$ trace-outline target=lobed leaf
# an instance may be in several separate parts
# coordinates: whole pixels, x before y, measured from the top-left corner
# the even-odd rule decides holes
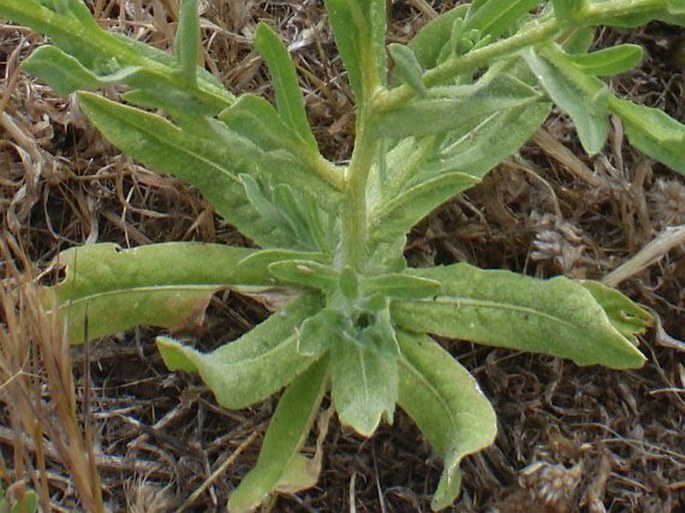
[[[245,477],[231,495],[228,502],[228,513],[245,513],[252,512],[274,492],[283,492],[292,493],[315,486],[320,472],[320,461],[306,457],[301,451],[318,411],[327,386],[326,360],[314,364],[294,380],[286,390],[281,398],[267,430],[256,465]]]
[[[298,82],[296,71],[287,49],[276,33],[263,23],[259,23],[255,32],[254,43],[255,47],[266,62],[272,79],[278,111],[285,124],[303,141],[313,150],[317,150],[317,144],[308,123],[303,101]]]
[[[297,352],[297,338],[296,330],[304,320],[320,310],[321,298],[316,294],[309,294],[300,297],[289,304],[279,313],[270,317],[235,341],[230,342],[211,352],[204,354],[169,337],[157,337],[157,344],[165,363],[170,370],[179,370],[198,373],[213,392],[219,404],[230,409],[244,408],[268,397],[289,383],[313,364],[317,358]]]
[[[429,337],[399,332],[397,336],[402,356],[399,360],[399,385],[398,404],[414,421],[444,462],[444,470],[432,501],[432,509],[436,511],[450,506],[458,495],[461,478],[459,467],[461,461],[465,456],[481,450],[494,442],[497,429],[495,412],[471,375],[448,353]]]
[[[188,319],[203,313],[205,306],[215,291],[237,285],[250,286],[271,286],[271,277],[267,269],[268,262],[257,259],[244,263],[247,257],[259,255],[261,251],[216,244],[173,242],[126,249],[110,243],[105,243],[68,249],[58,256],[57,263],[64,266],[65,277],[56,286],[46,290],[46,300],[52,309],[57,309],[65,318],[70,340],[77,343],[125,330],[138,325],[152,325],[170,328],[178,327],[186,323]]]
[[[432,269],[411,271],[416,275],[441,281],[444,289],[433,300],[393,301],[391,311],[394,322],[402,329],[464,339],[483,344],[551,355],[570,359],[580,366],[598,364],[617,369],[640,367],[646,360],[632,343],[633,337],[626,337],[624,329],[619,330],[587,288],[562,276],[544,281],[505,271],[483,270],[461,263]]]
[[[662,111],[658,109],[640,105],[614,97],[610,97],[609,104],[611,111],[620,117],[624,125],[629,140],[632,145],[645,154],[661,162],[676,171],[685,174],[685,125],[672,118]]]

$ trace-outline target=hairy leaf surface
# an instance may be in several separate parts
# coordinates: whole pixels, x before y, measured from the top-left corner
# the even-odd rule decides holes
[[[117,244],[105,243],[69,249],[59,255],[57,263],[65,266],[65,276],[56,287],[46,290],[46,299],[52,308],[57,308],[66,316],[70,339],[74,343],[111,334],[140,325],[152,325],[170,328],[178,327],[194,316],[201,315],[213,292],[233,286],[267,287],[272,285],[272,278],[266,267],[274,261],[268,257],[249,260],[250,256],[260,256],[258,250],[211,244],[172,242],[122,250]],[[282,254],[272,256],[283,259]]]
[[[432,502],[433,509],[438,510],[449,506],[456,498],[459,492],[461,477],[459,465],[464,456],[476,452],[494,442],[497,428],[495,413],[491,405],[482,393],[475,380],[453,357],[427,336],[397,333],[402,355],[399,361],[399,387],[398,404],[414,421],[444,462],[444,470]]]
[[[645,154],[663,163],[681,174],[685,174],[685,126],[658,109],[636,104],[627,100],[611,97],[609,101],[611,110],[619,116],[623,122],[630,143]]]
[[[481,270],[464,263],[447,266],[413,270],[417,275],[441,281],[444,289],[432,300],[394,301],[392,307],[393,320],[402,328],[409,331],[423,331],[438,335],[469,340],[483,344],[554,355],[570,359],[579,365],[599,364],[618,369],[640,367],[646,360],[636,348],[632,341],[614,326],[602,307],[585,287],[562,276],[548,280],[539,280],[506,271]],[[644,332],[644,324],[633,333]]]
[[[314,486],[318,479],[321,465],[320,459],[307,457],[301,451],[303,445],[319,410],[322,399],[327,387],[326,370],[326,360],[316,363],[294,380],[284,393],[268,427],[256,466],[248,473],[231,495],[228,504],[229,513],[246,513],[254,511],[270,494],[281,491],[291,493]]]
[[[218,402],[225,407],[235,409],[243,408],[266,398],[291,382],[295,377],[313,364],[317,359],[297,352],[297,329],[305,319],[320,309],[321,298],[316,294],[308,294],[301,297],[288,304],[282,311],[263,322],[234,342],[230,342],[209,353],[202,353],[169,337],[158,337],[157,344],[166,364],[172,370],[181,370],[198,373],[213,392]]]
[[[254,42],[255,46],[268,65],[269,71],[272,78],[279,114],[291,130],[314,150],[317,150],[317,143],[313,135],[307,119],[302,95],[300,91],[295,68],[287,49],[276,33],[263,23],[257,26]]]

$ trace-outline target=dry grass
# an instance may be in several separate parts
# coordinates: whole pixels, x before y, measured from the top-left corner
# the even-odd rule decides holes
[[[167,372],[153,346],[155,331],[143,327],[85,348],[66,348],[56,321],[39,306],[35,278],[63,248],[100,240],[135,246],[163,240],[199,240],[243,244],[248,242],[218,218],[193,189],[175,179],[141,168],[101,139],[70,100],[58,96],[20,71],[18,65],[43,38],[24,29],[0,24],[0,52],[3,76],[0,121],[0,207],[3,230],[0,349],[0,477],[19,496],[26,487],[37,491],[44,511],[223,511],[228,494],[255,461],[261,435],[275,404],[273,399],[246,411],[225,412],[195,377]],[[650,360],[643,370],[621,373],[596,368],[584,370],[564,361],[445,341],[445,345],[475,374],[499,414],[501,428],[496,445],[464,463],[464,491],[455,512],[616,512],[675,513],[685,508],[685,370],[679,350],[649,337],[642,346]],[[685,224],[685,185],[680,177],[638,156],[624,144],[621,126],[615,123],[607,150],[592,160],[583,155],[567,118],[555,114],[532,144],[493,173],[481,186],[442,207],[413,231],[406,255],[411,262],[442,263],[464,260],[486,267],[508,268],[539,276],[559,274],[602,279],[672,227]],[[266,20],[282,34],[296,62],[311,122],[325,156],[340,162],[350,157],[354,125],[352,98],[319,1],[207,0],[202,15],[206,66],[235,92],[252,91],[272,95],[267,73],[249,43],[257,20]],[[426,511],[441,468],[411,422],[400,413],[393,427],[383,427],[373,440],[363,441],[331,422],[320,484],[309,492],[279,499],[273,511]],[[649,57],[640,69],[614,80],[616,90],[685,120],[685,92],[681,72],[668,57],[679,36],[660,24],[635,32],[603,32],[600,45],[631,39],[646,45]],[[621,280],[621,290],[656,310],[670,335],[685,340],[685,251],[681,243],[662,250]],[[164,49],[169,47],[177,19],[176,0],[92,0],[101,23]],[[225,294],[214,298],[204,327],[193,333],[202,349],[210,349],[239,335],[268,315],[262,306],[246,298]],[[404,42],[433,14],[452,6],[454,2],[411,0],[392,2],[389,39]]]

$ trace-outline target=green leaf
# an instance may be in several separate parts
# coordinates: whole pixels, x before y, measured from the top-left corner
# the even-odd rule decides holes
[[[228,504],[229,513],[245,513],[252,512],[274,492],[293,493],[314,486],[318,479],[321,464],[320,457],[312,459],[305,456],[301,451],[318,411],[327,386],[325,360],[313,365],[293,381],[281,398],[267,430],[256,466],[250,471],[231,495]]]
[[[50,2],[50,7],[60,14],[75,17],[82,25],[94,25],[95,23],[93,16],[88,8],[82,0],[55,0],[54,2]]]
[[[270,103],[263,98],[248,93],[241,96],[236,103],[219,114],[219,119],[230,131],[234,131],[252,142],[261,149],[266,151],[271,161],[268,170],[268,175],[276,177],[283,182],[292,186],[301,186],[310,192],[318,194],[319,204],[330,204],[336,187],[342,183],[337,170],[331,170],[328,164],[318,152],[300,138],[285,123]]]
[[[637,335],[644,334],[647,328],[653,326],[654,322],[653,316],[646,310],[632,301],[616,289],[608,287],[597,281],[583,281],[579,283],[588,290],[602,307],[615,329],[619,331],[623,336],[637,346],[638,344]]]
[[[427,91],[422,79],[423,70],[417,58],[409,46],[393,43],[388,46],[388,50],[394,62],[394,73],[402,82],[406,83],[420,96],[425,96]]]
[[[359,294],[359,279],[357,274],[350,266],[345,266],[340,273],[338,282],[340,291],[343,296],[344,297],[349,300],[353,300],[357,298]]]
[[[331,239],[332,233],[324,228],[330,226],[333,221],[332,213],[321,209],[311,195],[306,191],[301,190],[297,191],[285,184],[278,184],[273,187],[262,187],[254,177],[241,173],[240,178],[243,183],[247,197],[264,222],[278,228],[283,234],[288,234],[290,241],[290,246],[294,249],[301,249],[318,250],[329,253],[333,250],[334,244]]]
[[[78,95],[82,109],[108,140],[145,165],[165,171],[186,180],[198,188],[219,214],[258,244],[263,246],[276,245],[287,245],[291,240],[289,236],[263,220],[248,200],[238,174],[243,173],[252,174],[257,173],[259,150],[248,141],[230,133],[224,133],[224,138],[217,135],[216,140],[200,137],[180,129],[159,116],[113,102],[90,93],[82,93]]]
[[[65,53],[53,46],[47,45],[38,48],[22,65],[24,69],[48,85],[60,94],[67,95],[79,89],[95,90],[102,85],[94,73],[82,66],[78,60]]]
[[[334,270],[329,266],[310,260],[285,260],[272,263],[268,266],[269,272],[279,280],[287,284],[293,284],[323,290],[331,289],[335,287],[338,281],[338,277]]]
[[[608,99],[611,111],[619,116],[623,123],[629,140],[632,145],[645,154],[655,159],[681,174],[685,174],[685,125],[672,118],[662,111],[658,109],[636,104],[629,101],[620,99],[612,96]]]
[[[32,490],[27,490],[19,499],[17,503],[16,503],[11,506],[10,513],[34,513],[38,511],[38,498],[36,492]],[[2,503],[0,503],[0,512],[2,509]],[[0,492],[0,502],[2,499],[2,495]]]
[[[387,69],[385,49],[385,30],[386,26],[385,11],[385,0],[325,0],[326,9],[329,15],[329,21],[332,27],[338,51],[345,65],[349,81],[356,98],[357,105],[363,110],[367,99],[372,95],[376,88],[385,84]]]
[[[229,127],[252,141],[258,146],[267,151],[282,150],[287,150],[297,154],[302,142],[296,135],[285,123],[273,107],[266,99],[252,94],[246,93],[233,105],[219,114],[218,118]]]
[[[476,452],[493,443],[497,429],[495,412],[471,375],[462,366],[434,341],[427,336],[398,333],[398,340],[402,354],[399,360],[399,387],[398,404],[414,421],[444,462],[444,470],[432,502],[432,509],[436,511],[450,506],[458,495],[461,478],[459,466],[463,457]]]
[[[349,426],[363,436],[370,436],[374,433],[382,418],[392,424],[395,404],[397,398],[398,380],[397,360],[376,347],[345,338],[335,343],[331,348],[330,368],[332,387],[332,397],[341,423]]]
[[[297,352],[297,338],[296,330],[304,320],[315,313],[321,306],[321,297],[315,293],[300,297],[289,304],[279,313],[270,317],[234,342],[230,342],[212,352],[204,354],[169,337],[157,337],[157,344],[165,363],[170,370],[180,370],[199,373],[203,380],[213,392],[219,404],[230,409],[244,408],[266,398],[291,382],[294,378],[312,365],[317,359]]]
[[[429,89],[429,96],[424,98],[416,97],[399,107],[384,112],[378,123],[378,131],[382,136],[397,139],[408,137],[443,133],[455,130],[462,130],[468,126],[472,126],[488,114],[529,104],[539,100],[541,96],[534,89],[522,82],[505,75],[496,76],[492,74],[483,78],[480,83],[474,86],[461,86]]]
[[[577,23],[582,19],[589,4],[589,0],[552,0],[552,3],[555,17],[560,27],[567,28]]]
[[[477,184],[480,180],[464,173],[449,173],[429,180],[404,192],[393,199],[376,206],[371,216],[370,240],[372,244],[389,240],[397,236],[405,235],[419,221],[440,205],[457,194]]]
[[[369,296],[378,294],[387,297],[412,299],[430,297],[438,293],[441,287],[440,283],[436,281],[406,274],[407,273],[390,273],[366,278],[363,282],[363,288]]]
[[[644,54],[642,47],[638,45],[628,44],[622,44],[589,53],[585,53],[574,55],[568,55],[568,57],[579,70],[589,75],[604,76],[609,76],[623,73],[632,69],[640,63]]]
[[[254,45],[267,64],[272,80],[279,114],[287,126],[314,150],[317,150],[317,144],[309,126],[295,68],[287,49],[276,33],[263,23],[259,23],[255,32]]]
[[[532,104],[503,110],[484,117],[466,131],[457,133],[442,144],[440,149],[416,176],[416,181],[423,180],[427,177],[456,172],[466,173],[478,179],[482,178],[485,174],[506,158],[514,153],[529,140],[547,118],[551,105],[547,102],[537,102]]]
[[[604,25],[629,28],[645,25],[649,22],[656,20],[673,25],[685,26],[685,13],[681,0],[643,0],[634,2],[630,9],[606,9],[604,5],[609,3],[613,0],[594,0],[591,5],[595,8],[590,10],[592,22],[598,25]]]
[[[443,267],[412,271],[421,276],[443,282],[443,291],[433,300],[393,301],[391,312],[394,322],[402,329],[464,339],[488,345],[553,355],[573,360],[578,365],[600,364],[617,369],[640,367],[646,359],[622,332],[616,329],[601,305],[585,287],[562,276],[549,280],[540,280],[505,271],[482,270],[461,263]]]
[[[425,69],[429,69],[433,68],[439,64],[439,57],[444,47],[450,40],[451,31],[454,24],[457,19],[463,19],[469,6],[466,4],[460,4],[428,22],[414,37],[408,44],[420,64]]]
[[[199,16],[197,10],[197,0],[181,0],[179,25],[177,30],[174,48],[175,57],[180,68],[181,72],[188,81],[193,84],[197,84],[198,55],[200,40],[200,27]]]
[[[526,15],[542,1],[540,0],[476,0],[471,3],[465,19],[467,29],[478,29],[482,35],[490,35],[493,39],[498,37],[517,25],[520,19]]]
[[[529,48],[522,53],[524,59],[554,102],[571,116],[574,122],[583,148],[591,155],[598,153],[603,147],[608,135],[608,105],[609,91],[607,85],[595,77],[587,75],[582,71],[557,47],[552,44],[539,49],[539,54]]]
[[[186,323],[188,319],[202,314],[207,303],[215,291],[233,286],[270,286],[272,280],[266,266],[274,260],[255,259],[242,263],[250,256],[258,256],[260,251],[215,244],[175,242],[140,247],[132,249],[121,249],[117,244],[105,243],[68,249],[59,255],[57,262],[64,266],[65,278],[54,287],[45,290],[47,304],[65,317],[70,340],[77,343],[125,330],[138,325],[152,325],[170,328],[178,327]]]
[[[581,26],[569,34],[567,38],[563,41],[562,46],[565,52],[571,56],[578,54],[583,54],[588,52],[592,46],[595,40],[595,28],[590,26]]]
[[[315,315],[305,320],[299,330],[298,342],[297,349],[299,353],[310,356],[315,356],[320,355],[329,350],[331,346],[337,343],[341,343],[341,335],[343,331],[345,319],[341,313],[333,309],[325,308]]]

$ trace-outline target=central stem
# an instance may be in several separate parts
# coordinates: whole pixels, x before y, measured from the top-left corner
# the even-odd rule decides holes
[[[366,192],[369,175],[374,162],[378,143],[371,133],[372,129],[368,110],[365,109],[363,118],[359,123],[355,146],[350,164],[346,171],[344,200],[341,206],[342,231],[341,258],[342,267],[348,266],[357,271],[361,269],[365,256],[367,245],[368,228]]]

